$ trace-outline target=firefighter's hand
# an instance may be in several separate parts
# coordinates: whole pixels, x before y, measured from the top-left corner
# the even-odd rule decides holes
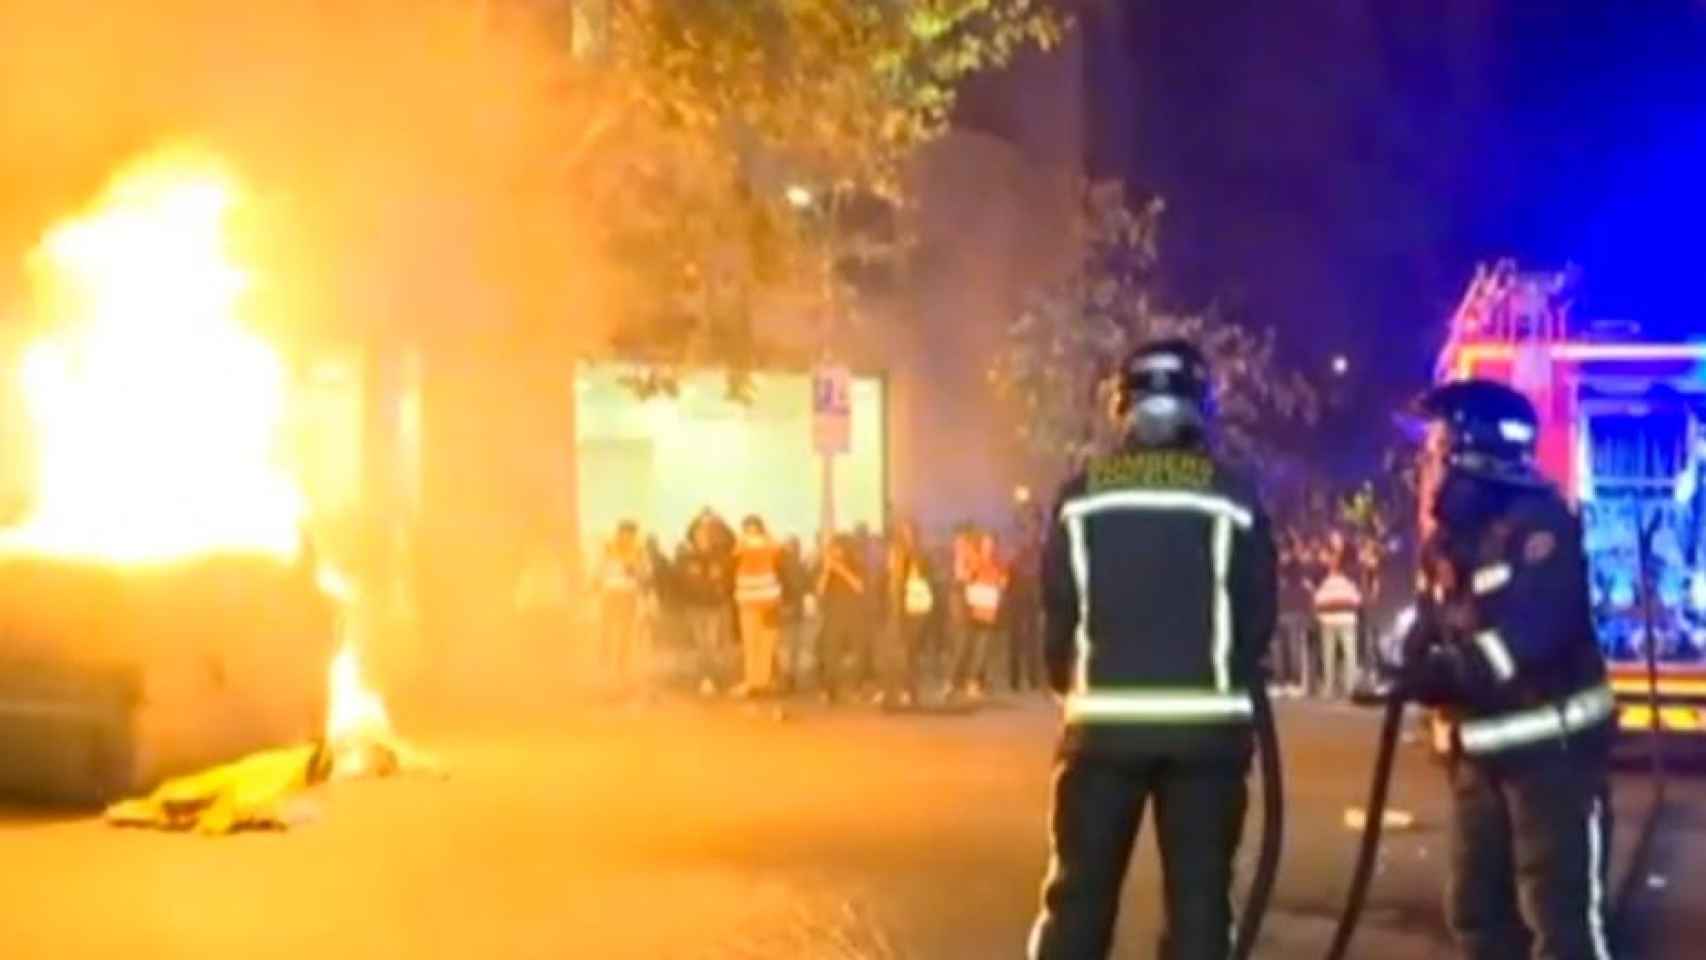
[[[1468,660],[1462,647],[1449,643],[1433,643],[1422,649],[1414,659],[1407,657],[1399,679],[1398,692],[1403,698],[1432,707],[1460,704],[1465,700],[1472,685]]]

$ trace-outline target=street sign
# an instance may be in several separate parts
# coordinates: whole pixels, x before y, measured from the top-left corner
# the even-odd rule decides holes
[[[851,427],[851,375],[845,367],[821,367],[814,371],[812,379],[813,425],[814,445],[817,452],[826,455],[844,454],[850,451]]]

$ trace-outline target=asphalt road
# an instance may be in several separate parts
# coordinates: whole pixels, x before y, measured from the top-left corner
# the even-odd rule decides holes
[[[728,703],[667,702],[640,709],[579,709],[516,726],[458,724],[422,737],[453,772],[446,778],[339,783],[304,799],[313,820],[289,832],[218,839],[117,830],[93,821],[14,813],[0,816],[0,956],[23,958],[471,958],[547,957],[864,960],[1020,957],[1047,852],[1043,829],[1053,717],[1035,698],[962,715],[884,715],[870,708],[797,707],[786,721]],[[1342,823],[1345,807],[1361,803],[1378,717],[1354,708],[1285,702],[1281,708],[1289,791],[1287,855],[1260,958],[1319,958],[1348,879],[1356,838]],[[1440,933],[1443,795],[1439,772],[1408,748],[1394,787],[1393,803],[1418,815],[1417,828],[1391,837],[1354,956],[1398,960],[1446,955]],[[1654,959],[1696,957],[1706,886],[1706,792],[1697,776],[1675,789],[1664,884],[1644,884]],[[1118,956],[1151,956],[1158,902],[1152,847],[1146,835],[1129,880]],[[1643,787],[1620,783],[1618,811],[1627,825],[1645,813]],[[1618,835],[1613,869],[1621,870],[1634,830]],[[1256,850],[1253,832],[1246,845],[1245,876]]]

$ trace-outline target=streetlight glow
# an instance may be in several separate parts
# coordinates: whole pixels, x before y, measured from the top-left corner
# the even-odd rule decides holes
[[[798,184],[787,186],[785,193],[786,201],[796,209],[803,209],[811,207],[814,203],[815,198],[810,188]]]
[[[1332,370],[1335,375],[1339,376],[1343,376],[1348,372],[1349,366],[1348,356],[1341,354],[1337,354],[1332,360]]]

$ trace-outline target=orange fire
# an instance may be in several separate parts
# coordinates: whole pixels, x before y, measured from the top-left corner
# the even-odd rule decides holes
[[[397,747],[388,712],[381,698],[365,679],[356,640],[349,632],[348,614],[356,605],[355,587],[336,568],[326,567],[319,572],[319,582],[323,591],[338,601],[345,614],[343,621],[344,639],[329,668],[328,706],[323,739],[331,753],[333,775],[347,777],[383,772],[386,762],[395,761]]]
[[[152,156],[122,171],[90,210],[51,229],[30,259],[36,317],[49,332],[24,350],[19,375],[36,455],[33,509],[22,525],[0,534],[0,550],[135,565],[164,564],[222,552],[295,559],[300,549],[305,499],[281,454],[292,385],[284,361],[246,322],[252,268],[238,255],[233,219],[246,200],[242,183],[217,157],[175,148]],[[377,736],[389,730],[383,703],[363,679],[354,639],[346,634],[329,673],[328,739]],[[352,592],[327,569],[321,587],[348,606]]]
[[[34,509],[24,525],[0,540],[6,547],[59,556],[133,563],[168,562],[211,552],[237,551],[291,558],[298,549],[303,502],[278,453],[289,383],[280,357],[240,322],[251,275],[234,257],[227,223],[243,194],[236,179],[215,160],[177,150],[151,158],[121,173],[91,211],[51,229],[30,259],[37,317],[53,330],[24,352],[19,373],[37,454]]]

